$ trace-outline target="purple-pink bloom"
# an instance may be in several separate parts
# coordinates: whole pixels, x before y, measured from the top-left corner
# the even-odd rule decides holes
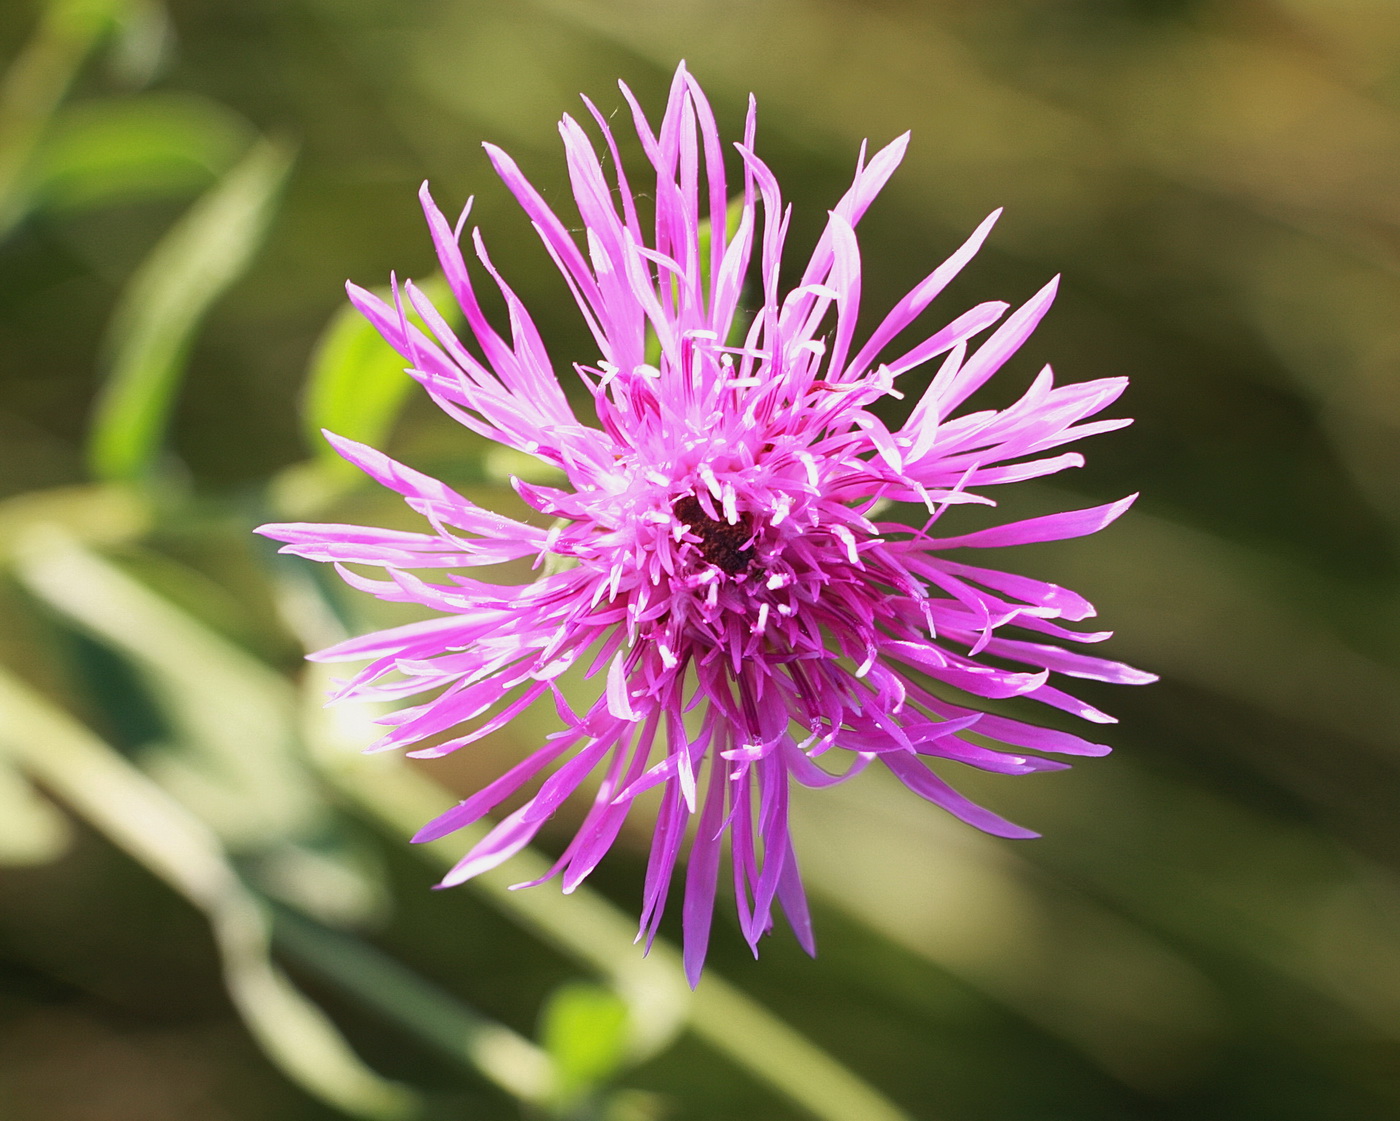
[[[424,187],[420,196],[438,256],[476,349],[467,347],[411,281],[388,303],[351,284],[348,293],[442,409],[469,429],[559,469],[560,487],[513,481],[539,525],[494,513],[372,448],[326,433],[339,452],[427,519],[429,533],[340,525],[274,524],[259,529],[296,555],[334,563],[346,581],[385,600],[426,605],[436,617],[337,644],[317,660],[370,660],[336,697],[428,697],[384,720],[393,727],[372,750],[430,743],[409,755],[440,757],[500,729],[529,705],[552,697],[565,727],[497,780],[426,826],[415,840],[436,839],[479,820],[525,787],[534,790],[444,877],[456,885],[509,859],[592,774],[603,773],[589,811],[552,871],[571,892],[603,859],[637,796],[659,787],[660,800],[644,887],[640,937],[654,939],[687,833],[683,920],[685,970],[694,985],[706,956],[723,843],[728,836],[740,928],[753,949],[780,907],[804,948],[814,951],[811,923],[787,821],[790,783],[822,788],[883,765],[913,792],[985,831],[1008,838],[1036,836],[961,796],[927,765],[944,759],[1007,775],[1066,767],[1030,752],[1101,756],[1107,746],[982,710],[978,700],[1025,696],[1100,724],[1112,719],[1059,688],[1063,677],[1138,684],[1153,676],[1064,646],[1108,638],[1063,627],[1095,614],[1087,600],[1060,586],[975,564],[976,549],[1078,537],[1104,528],[1131,500],[942,536],[949,506],[992,503],[988,489],[1082,465],[1062,444],[1130,423],[1123,419],[1086,421],[1121,395],[1125,377],[1057,387],[1047,366],[1013,406],[958,415],[956,410],[1020,348],[1052,303],[1054,279],[1019,308],[983,302],[909,348],[892,345],[977,252],[997,213],[895,306],[867,339],[856,339],[862,266],[854,227],[904,156],[907,133],[858,165],[795,286],[779,283],[788,216],[773,173],[756,155],[753,99],[738,152],[742,188],[734,223],[719,131],[700,86],[680,67],[658,131],[623,86],[650,170],[641,194],[629,186],[608,121],[585,99],[606,147],[604,158],[570,116],[560,124],[579,223],[557,216],[504,152],[487,144],[492,165],[526,212],[573,294],[598,347],[594,363],[574,365],[597,420],[580,421],[528,312],[493,266],[476,228],[471,247],[509,308],[509,339],[486,321],[459,244],[471,202],[451,224]],[[912,370],[939,362],[898,428],[870,410]],[[534,563],[536,576],[520,584],[483,583],[464,570],[515,560]],[[574,665],[599,683],[595,700],[575,713],[557,682]],[[879,520],[891,502],[916,512],[909,522]],[[377,580],[346,565],[383,568]],[[416,573],[447,569],[437,583]]]

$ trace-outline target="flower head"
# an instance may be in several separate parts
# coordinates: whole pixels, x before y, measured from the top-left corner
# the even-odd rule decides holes
[[[1107,746],[982,710],[978,700],[1024,696],[1097,722],[1111,719],[1052,684],[1062,676],[1141,684],[1151,675],[1063,647],[1108,637],[1064,628],[1094,609],[1069,589],[975,564],[976,549],[1092,534],[1120,515],[1131,500],[940,537],[948,507],[991,502],[988,489],[1081,465],[1080,455],[1053,449],[1127,420],[1086,421],[1123,392],[1123,377],[1056,387],[1047,367],[1013,406],[958,415],[957,408],[1016,352],[1052,303],[1054,280],[1019,308],[984,302],[899,354],[891,346],[978,250],[996,214],[895,306],[867,339],[856,338],[862,269],[854,227],[902,159],[907,134],[867,159],[864,151],[797,284],[785,290],[778,279],[789,215],[772,172],[756,155],[753,100],[738,151],[742,188],[732,208],[719,131],[701,89],[681,67],[657,131],[623,86],[647,161],[651,214],[641,213],[606,119],[585,101],[602,135],[612,176],[582,127],[568,116],[560,124],[581,232],[573,234],[503,151],[486,146],[494,167],[534,224],[596,340],[597,358],[574,367],[597,418],[579,419],[528,312],[495,269],[475,228],[471,248],[509,308],[508,340],[484,316],[459,244],[468,210],[452,225],[423,188],[421,199],[438,256],[475,346],[467,347],[411,282],[388,304],[352,284],[349,297],[397,351],[437,404],[467,428],[556,467],[561,486],[513,482],[540,525],[499,515],[373,449],[327,434],[342,456],[403,497],[430,525],[424,534],[344,525],[277,524],[260,528],[297,555],[335,563],[347,581],[386,600],[426,605],[436,617],[341,643],[316,658],[370,661],[338,694],[343,697],[428,697],[394,715],[378,749],[426,742],[414,755],[438,757],[488,736],[533,703],[553,697],[565,727],[498,779],[425,827],[416,839],[435,839],[476,821],[526,786],[534,791],[445,876],[455,885],[508,860],[591,774],[603,773],[590,809],[553,870],[569,892],[600,863],[638,795],[660,788],[638,937],[654,938],[687,833],[683,915],[685,966],[693,984],[705,959],[724,837],[728,835],[740,927],[754,949],[778,907],[809,952],[813,936],[787,820],[790,782],[817,788],[848,780],[871,764],[888,768],[909,790],[983,830],[1009,838],[1035,835],[962,797],[928,766],[941,759],[1009,775],[1065,767],[1031,752],[1099,756]],[[939,367],[894,430],[870,407],[935,359]],[[485,583],[466,574],[474,566],[550,559],[542,575],[521,584]],[[590,703],[575,713],[558,685],[571,666],[600,682]],[[908,522],[878,520],[892,502],[915,512]],[[345,565],[383,568],[375,580]]]

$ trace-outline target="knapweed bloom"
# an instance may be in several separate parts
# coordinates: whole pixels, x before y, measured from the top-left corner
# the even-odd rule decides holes
[[[1099,723],[1111,719],[1061,689],[1063,677],[1140,684],[1151,675],[1064,647],[1108,637],[1062,626],[1093,615],[1091,604],[1067,588],[977,564],[978,550],[1092,534],[1119,516],[1131,500],[958,533],[954,506],[993,504],[989,491],[1082,464],[1061,445],[1129,422],[1089,420],[1123,392],[1123,377],[1059,387],[1045,368],[1016,403],[1002,410],[957,411],[1024,343],[1052,302],[1055,280],[1018,308],[983,302],[912,345],[894,345],[980,248],[995,213],[891,310],[868,337],[856,336],[863,266],[854,229],[905,153],[906,135],[858,164],[795,285],[779,280],[789,218],[774,175],[756,154],[752,99],[741,142],[727,151],[701,88],[681,67],[657,130],[623,86],[647,166],[646,182],[633,191],[607,119],[586,99],[605,151],[569,116],[560,125],[577,216],[557,214],[502,150],[486,147],[495,169],[532,222],[572,294],[597,347],[572,369],[593,415],[581,418],[527,310],[496,270],[476,229],[470,247],[508,309],[508,336],[487,321],[460,245],[468,211],[450,223],[424,188],[420,196],[442,269],[466,321],[466,343],[411,282],[389,304],[352,284],[349,294],[440,407],[466,428],[557,468],[559,486],[512,481],[534,519],[501,516],[374,449],[328,434],[341,454],[427,519],[424,533],[340,525],[282,524],[261,527],[293,554],[334,563],[348,582],[385,600],[424,605],[434,617],[338,644],[316,658],[369,661],[338,697],[427,697],[385,720],[392,727],[374,749],[424,745],[410,755],[438,757],[482,739],[534,704],[554,700],[564,727],[494,782],[426,826],[416,839],[436,839],[478,820],[523,790],[533,791],[445,876],[454,885],[499,865],[527,844],[562,803],[587,783],[592,806],[551,872],[571,891],[599,864],[639,795],[660,788],[638,937],[654,938],[685,841],[683,959],[693,985],[703,965],[726,837],[741,929],[754,950],[778,907],[810,953],[813,932],[789,828],[789,786],[828,787],[878,765],[915,793],[974,826],[1006,838],[1035,835],[959,795],[930,765],[952,762],[1010,775],[1065,767],[1033,752],[1099,756],[1107,746],[984,710],[981,700],[1026,697]],[[471,569],[516,561],[523,583],[482,582]],[[897,425],[871,407],[918,387]],[[582,705],[559,682],[569,670],[593,687]]]

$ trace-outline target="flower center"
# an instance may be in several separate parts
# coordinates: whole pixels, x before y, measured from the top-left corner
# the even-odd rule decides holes
[[[686,495],[677,500],[672,507],[674,515],[688,525],[691,533],[700,538],[700,552],[706,561],[731,575],[742,573],[749,567],[755,550],[748,546],[754,533],[753,517],[746,513],[741,513],[736,524],[710,518],[694,495]]]

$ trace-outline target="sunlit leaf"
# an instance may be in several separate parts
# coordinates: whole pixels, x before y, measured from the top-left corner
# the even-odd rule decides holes
[[[208,309],[250,264],[271,221],[278,193],[291,166],[291,151],[277,142],[263,141],[165,235],[129,283],[112,321],[108,341],[110,366],[97,407],[89,441],[89,461],[96,476],[110,480],[135,480],[147,475],[153,466],[196,332]]]
[[[564,478],[564,473],[556,466],[519,450],[502,445],[491,445],[480,458],[484,476],[492,482],[508,486],[511,478],[518,478],[527,482],[551,485],[558,485]]]
[[[416,384],[405,371],[404,361],[357,310],[347,304],[337,311],[323,334],[312,359],[303,408],[306,440],[315,454],[324,461],[351,470],[326,442],[320,431],[325,429],[360,442],[377,445],[388,435],[409,392]],[[436,277],[419,285],[427,296],[442,309],[450,305],[450,293],[444,280]],[[419,322],[409,308],[411,321]]]
[[[151,513],[149,507],[125,488],[90,485],[81,485],[17,495],[0,503],[0,540],[8,546],[16,544],[29,532],[40,526],[55,526],[79,540],[91,543],[128,540],[137,536],[149,528]]]
[[[628,1024],[627,1005],[615,994],[602,986],[575,983],[562,986],[551,995],[541,1014],[541,1041],[554,1066],[560,1102],[568,1102],[582,1096],[611,1078],[622,1068],[628,1052]]]
[[[132,6],[132,0],[48,0],[43,5],[45,25],[61,35],[74,38],[85,35],[100,35],[111,31],[128,13]]]

